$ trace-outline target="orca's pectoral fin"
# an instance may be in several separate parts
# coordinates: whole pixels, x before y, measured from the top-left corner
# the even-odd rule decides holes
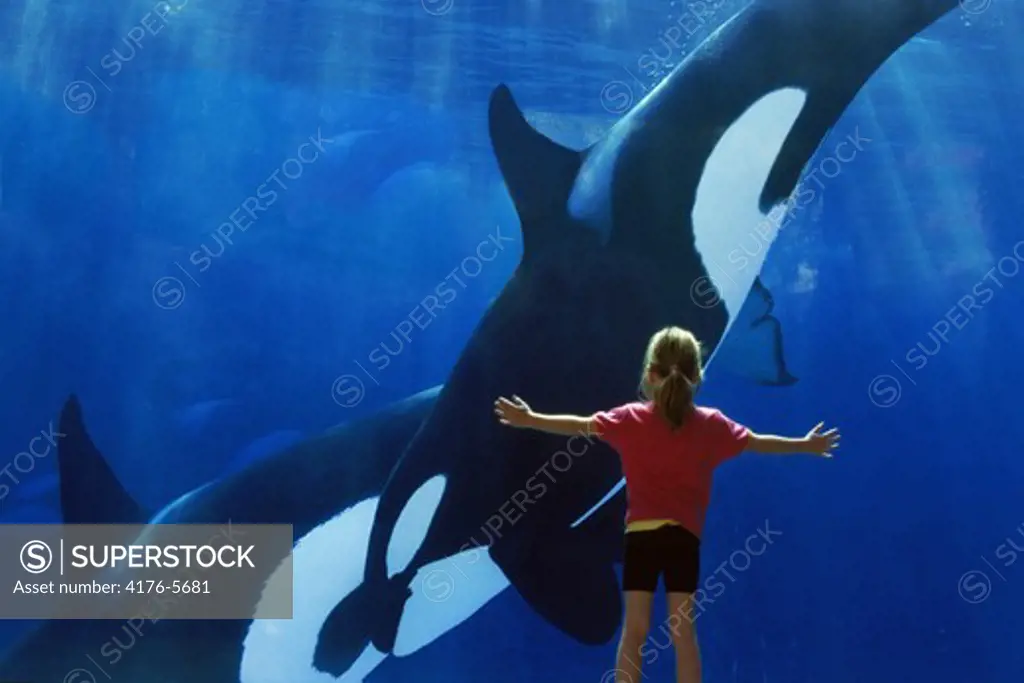
[[[772,313],[774,302],[771,294],[758,277],[726,336],[715,353],[716,365],[733,374],[749,378],[760,384],[775,386],[786,386],[794,384],[797,380],[788,370],[783,350],[783,337],[781,324]]]
[[[503,553],[495,551],[502,547],[500,542],[493,547],[492,556],[523,599],[545,620],[579,642],[590,645],[606,644],[615,636],[621,622],[622,606],[618,581],[606,549],[593,548],[594,552],[589,552],[585,544],[573,543],[569,535],[567,538],[535,540],[525,558],[502,558]]]
[[[313,659],[313,665],[318,670],[338,678],[348,671],[368,646],[372,644],[378,651],[387,654],[393,650],[401,617],[405,603],[412,593],[407,573],[399,573],[382,585],[362,583],[340,602],[327,617],[320,631]]]
[[[60,499],[63,522],[67,524],[136,524],[146,522],[150,516],[131,496],[123,487],[103,456],[93,443],[85,427],[81,406],[76,395],[71,395],[65,403],[60,416],[57,452],[60,482]]]
[[[325,621],[320,631],[313,659],[313,665],[319,671],[338,677],[347,672],[369,644],[373,625],[373,594],[366,583],[360,585],[334,608]]]

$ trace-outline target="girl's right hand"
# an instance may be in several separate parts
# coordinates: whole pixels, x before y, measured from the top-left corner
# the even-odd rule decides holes
[[[822,432],[824,426],[824,422],[820,422],[808,432],[805,438],[809,452],[822,457],[831,458],[833,450],[839,447],[840,434],[837,428]]]
[[[513,396],[511,400],[504,397],[499,397],[494,404],[494,411],[498,418],[501,424],[520,428],[529,426],[532,415],[532,411],[527,403],[517,396]]]

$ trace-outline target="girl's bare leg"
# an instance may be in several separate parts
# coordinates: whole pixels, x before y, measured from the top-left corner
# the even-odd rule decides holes
[[[653,593],[638,591],[626,591],[624,595],[625,615],[617,656],[615,683],[641,683],[641,660],[640,649],[647,637],[650,624]]]
[[[693,616],[695,613],[691,604],[693,593],[668,593],[668,606],[670,618],[670,623],[674,624],[672,631],[676,654],[677,683],[701,683],[701,664],[696,632]],[[671,617],[676,614],[678,618]]]

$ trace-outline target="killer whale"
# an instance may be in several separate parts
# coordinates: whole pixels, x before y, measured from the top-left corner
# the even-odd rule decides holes
[[[248,468],[192,490],[155,512],[148,511],[132,499],[89,436],[78,397],[71,396],[63,407],[57,429],[64,436],[57,445],[63,522],[72,524],[207,523],[258,523],[273,519],[293,524],[297,539],[378,493],[406,444],[433,407],[439,389],[433,388],[419,393],[366,418],[337,427],[258,462]],[[138,624],[98,621],[52,621],[29,633],[0,659],[0,680],[23,680],[39,683],[64,680],[76,668],[92,669],[94,678],[115,666],[117,675],[132,680],[225,683],[238,681],[243,644],[252,621],[217,621],[203,622],[159,620],[153,624],[140,619]],[[59,656],[55,656],[55,642],[60,644]]]
[[[621,479],[614,455],[603,445],[588,441],[582,456],[559,475],[557,495],[531,495],[526,486],[555,454],[572,450],[562,437],[501,429],[488,415],[493,397],[513,393],[526,396],[543,412],[586,414],[624,401],[634,393],[640,351],[651,332],[668,324],[691,328],[710,350],[709,363],[753,290],[770,309],[772,299],[757,277],[804,168],[864,83],[905,42],[957,5],[956,0],[841,0],[827,4],[797,0],[753,1],[719,28],[596,144],[581,152],[560,146],[532,128],[504,84],[493,91],[488,115],[492,148],[521,222],[524,248],[520,266],[475,331],[439,397],[433,414],[413,439],[382,492],[370,535],[364,583],[337,606],[325,623],[314,659],[317,669],[342,675],[368,645],[389,653],[417,569],[472,547],[486,552],[535,611],[580,643],[606,643],[618,629],[621,607],[611,553],[588,554],[573,532],[585,528],[616,543],[622,519],[598,511],[622,503]],[[436,487],[439,500],[423,544],[403,572],[389,574],[385,557],[391,534],[406,504],[426,486]],[[762,229],[765,247],[741,266],[727,258],[747,234]],[[518,510],[506,533],[481,536],[481,528],[511,503]],[[767,311],[747,324],[779,343],[779,328]],[[714,305],[704,305],[694,297],[694,284],[703,281],[714,295]],[[792,380],[780,363],[778,383]],[[607,492],[595,505],[596,490]]]

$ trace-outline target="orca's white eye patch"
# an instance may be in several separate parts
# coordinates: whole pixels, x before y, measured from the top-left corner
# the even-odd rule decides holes
[[[386,558],[389,577],[393,576],[406,568],[425,539],[446,487],[446,478],[442,475],[437,475],[423,483],[408,499],[394,526],[388,546]]]

